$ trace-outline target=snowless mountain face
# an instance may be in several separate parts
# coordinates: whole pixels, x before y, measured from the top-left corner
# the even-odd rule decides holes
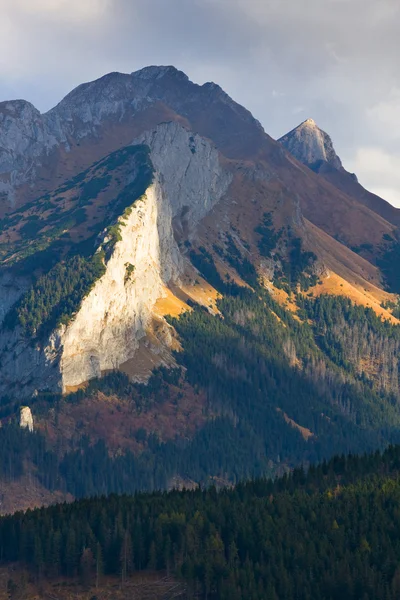
[[[191,133],[176,122],[159,125],[155,131],[94,165],[91,171],[67,183],[45,202],[59,206],[50,212],[39,208],[39,214],[47,213],[37,232],[27,244],[24,236],[14,245],[15,251],[9,257],[5,271],[9,277],[0,278],[0,305],[5,316],[5,325],[0,335],[0,355],[2,359],[0,393],[23,386],[26,393],[46,389],[64,392],[107,371],[114,369],[134,358],[139,345],[152,321],[152,310],[157,300],[165,295],[165,288],[170,282],[179,285],[188,265],[179,249],[173,229],[178,223],[190,239],[197,224],[225,194],[232,179],[232,174],[220,164],[218,152],[210,143]],[[23,282],[17,287],[18,276],[13,278],[13,294],[10,294],[10,270],[17,274],[27,261],[35,260],[44,262],[57,256],[55,264],[25,290]],[[78,260],[79,240],[85,240],[90,255]],[[42,221],[35,209],[29,209],[28,223]],[[99,220],[92,207],[96,205],[97,212],[106,209],[105,219]],[[130,154],[144,156],[137,167],[132,161]],[[68,296],[77,298],[79,302],[70,310]],[[168,326],[164,322],[162,335],[168,337]],[[74,271],[82,269],[81,277],[76,281]],[[118,208],[113,214],[109,212],[110,205]],[[100,229],[93,240],[92,232]],[[89,285],[82,287],[89,278]]]
[[[212,141],[195,133],[199,129],[210,133],[229,155],[242,151],[225,145],[231,131],[237,131],[243,144],[247,127],[251,137],[266,138],[260,125],[246,110],[235,103],[216,84],[194,85],[184,74],[172,67],[151,67],[130,75],[113,73],[94,82],[80,86],[44,116],[28,103],[20,101],[4,103],[2,107],[3,126],[0,131],[0,172],[2,176],[2,206],[6,216],[1,223],[0,315],[5,319],[0,334],[1,375],[0,394],[18,390],[28,395],[35,390],[65,391],[134,359],[140,343],[153,323],[153,310],[156,300],[166,295],[166,286],[190,281],[191,265],[178,246],[195,237],[197,225],[228,192],[235,169],[220,153]],[[168,345],[171,335],[165,322],[158,326],[158,333]]]
[[[233,156],[250,152],[250,148],[257,148],[266,136],[261,126],[246,109],[237,104],[215,83],[207,83],[201,86],[192,83],[184,73],[173,67],[159,67],[151,66],[131,74],[111,73],[95,81],[78,86],[55,107],[43,115],[28,102],[19,100],[0,103],[0,216],[21,203],[38,190],[45,191],[55,183],[55,178],[65,178],[69,171],[77,171],[109,152],[131,142],[134,138],[162,122],[179,119],[181,123],[211,138]]]
[[[318,171],[321,164],[325,163],[338,170],[342,168],[342,164],[340,159],[334,149],[332,141],[329,135],[318,127],[314,120],[310,118],[288,133],[278,140],[287,150],[301,162],[314,170]]]
[[[75,89],[54,108],[42,116],[30,103],[21,100],[0,103],[0,321],[0,395],[48,390],[65,392],[101,374],[135,361],[141,343],[160,315],[155,308],[157,301],[168,296],[168,288],[186,289],[200,278],[190,259],[194,247],[211,256],[218,245],[234,238],[258,273],[273,280],[276,264],[260,257],[257,227],[269,217],[276,229],[292,237],[303,238],[323,267],[343,275],[361,288],[373,291],[382,283],[378,268],[347,249],[367,242],[379,248],[384,234],[391,235],[394,227],[368,208],[291,160],[280,144],[271,139],[252,115],[212,82],[199,87],[174,67],[149,67],[130,75],[112,73]],[[326,164],[337,170],[342,168],[329,137],[309,120],[285,137],[284,145],[307,164]],[[163,345],[171,342],[171,329],[165,320],[156,326]],[[209,309],[210,299],[206,294],[201,301]],[[221,265],[222,275],[226,275],[227,264]]]

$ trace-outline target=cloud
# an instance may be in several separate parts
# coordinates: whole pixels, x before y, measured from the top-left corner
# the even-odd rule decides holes
[[[371,147],[358,148],[353,161],[349,166],[352,171],[356,172],[359,178],[360,182],[373,192],[399,207],[400,207],[400,154],[390,154],[381,148]]]
[[[13,0],[12,7],[13,14],[27,14],[36,18],[44,17],[57,20],[78,22],[82,20],[97,18],[103,15],[109,4],[108,0]],[[4,4],[10,6],[8,2],[3,0],[0,4]]]
[[[371,122],[371,126],[376,128],[380,131],[384,130],[385,135],[389,138],[396,140],[400,140],[400,88],[394,88],[391,92],[389,98],[382,100],[372,107],[367,109],[367,116]]]

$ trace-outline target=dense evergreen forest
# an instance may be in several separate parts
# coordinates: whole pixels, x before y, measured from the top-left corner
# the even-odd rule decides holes
[[[176,492],[103,497],[22,513],[0,519],[1,565],[16,561],[28,566],[35,577],[79,576],[88,583],[101,582],[102,577],[109,574],[120,575],[122,585],[132,572],[149,569],[166,571],[187,580],[189,598],[228,600],[370,600],[396,600],[400,593],[400,528],[399,513],[400,491],[400,446],[391,446],[383,453],[361,456],[340,456],[304,471],[300,468],[280,479],[259,479],[219,491],[213,488]]]
[[[129,449],[115,455],[110,454],[105,441],[92,441],[88,430],[72,445],[52,444],[46,439],[45,427],[31,434],[13,424],[12,414],[18,414],[18,401],[4,397],[0,411],[5,426],[0,429],[0,473],[3,480],[12,481],[21,477],[32,464],[40,482],[48,489],[68,492],[79,498],[90,495],[165,489],[176,475],[207,486],[214,476],[229,484],[244,479],[285,472],[299,464],[307,465],[341,453],[370,451],[400,441],[400,413],[398,399],[386,381],[385,368],[380,379],[369,378],[358,371],[356,357],[361,353],[382,352],[382,346],[394,356],[400,329],[383,322],[367,309],[355,307],[346,299],[325,297],[317,299],[297,298],[303,313],[314,321],[300,321],[276,302],[268,292],[259,288],[255,291],[224,282],[219,278],[226,295],[218,300],[219,316],[214,316],[200,306],[172,321],[181,339],[183,351],[176,354],[179,369],[156,371],[147,386],[132,384],[126,375],[117,372],[91,382],[87,388],[63,398],[55,395],[38,395],[31,404],[34,415],[45,424],[51,409],[57,415],[65,403],[80,403],[100,392],[111,398],[113,393],[130,407],[133,417],[177,398],[182,393],[183,377],[194,393],[201,392],[206,398],[205,423],[191,438],[179,437],[162,441],[154,430],[132,429],[132,436],[141,443],[141,452],[133,454]],[[200,258],[212,269],[213,263],[203,251]],[[393,379],[395,366],[392,360],[389,384]],[[359,337],[366,340],[364,345],[359,344]]]
[[[96,253],[90,260],[80,256],[76,256],[63,263],[59,263],[34,283],[30,289],[12,309],[8,314],[5,320],[5,327],[12,328],[20,324],[25,335],[31,338],[49,333],[60,324],[67,324],[72,315],[78,310],[83,297],[87,295],[97,280],[105,273],[104,253]]]

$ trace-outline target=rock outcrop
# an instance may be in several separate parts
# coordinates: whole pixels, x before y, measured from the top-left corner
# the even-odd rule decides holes
[[[30,407],[26,406],[22,406],[20,410],[20,426],[21,428],[25,428],[32,432],[34,428],[34,424],[33,417]]]
[[[12,207],[14,203],[15,191],[23,184],[34,180],[45,156],[58,144],[57,138],[47,126],[46,121],[37,109],[30,103],[23,100],[0,102],[0,201],[8,200],[8,204]]]
[[[329,135],[318,127],[313,119],[308,119],[297,127],[278,140],[296,159],[312,168],[318,168],[323,162],[331,167],[338,170],[342,168],[342,164],[340,159],[334,149],[332,141]]]

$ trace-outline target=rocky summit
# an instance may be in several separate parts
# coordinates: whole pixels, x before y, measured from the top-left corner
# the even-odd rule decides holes
[[[330,136],[319,128],[313,119],[309,118],[287,134],[278,140],[287,150],[301,162],[305,164],[314,170],[319,170],[323,164],[329,165],[331,167],[338,170],[342,168],[342,163],[335,151]]]

